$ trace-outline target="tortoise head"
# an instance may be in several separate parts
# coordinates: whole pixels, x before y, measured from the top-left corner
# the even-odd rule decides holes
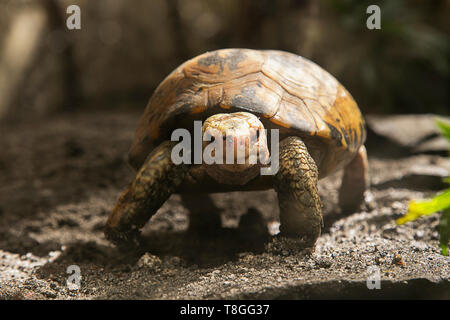
[[[259,119],[255,115],[245,112],[238,112],[234,113],[216,114],[206,119],[202,127],[203,139],[203,153],[206,164],[206,171],[211,177],[219,182],[231,184],[245,184],[259,174],[259,168],[268,161],[270,155],[268,150],[266,133],[263,125]]]

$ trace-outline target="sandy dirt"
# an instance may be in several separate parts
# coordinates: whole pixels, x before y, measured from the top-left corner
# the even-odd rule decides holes
[[[214,199],[221,211],[222,227],[200,232],[188,231],[188,214],[177,195],[172,196],[143,229],[144,243],[139,252],[120,252],[103,238],[103,229],[107,216],[119,195],[134,175],[125,160],[141,112],[104,111],[92,112],[86,110],[45,120],[29,121],[19,124],[1,123],[0,131],[0,299],[217,299],[384,298],[450,298],[449,258],[440,255],[437,214],[397,227],[394,220],[405,213],[409,199],[430,196],[444,187],[440,179],[450,171],[450,163],[436,135],[427,131],[414,142],[402,145],[402,141],[376,129],[369,131],[368,144],[372,187],[360,211],[346,216],[340,214],[337,204],[337,191],[340,181],[340,172],[322,180],[319,187],[324,204],[325,227],[314,251],[298,249],[292,241],[275,239],[272,235],[277,230],[278,212],[276,195],[273,191],[242,193],[215,194]],[[81,273],[79,290],[67,285],[67,268],[72,265],[78,266]],[[367,284],[369,270],[378,270],[381,280],[380,289],[369,290]],[[387,121],[393,131],[403,132],[400,127]],[[404,125],[414,127],[412,119]]]

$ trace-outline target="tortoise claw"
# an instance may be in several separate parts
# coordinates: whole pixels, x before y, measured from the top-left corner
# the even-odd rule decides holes
[[[136,228],[132,228],[125,231],[116,230],[107,225],[104,231],[105,237],[114,244],[122,251],[134,250],[140,247],[142,242],[141,237],[140,231]]]

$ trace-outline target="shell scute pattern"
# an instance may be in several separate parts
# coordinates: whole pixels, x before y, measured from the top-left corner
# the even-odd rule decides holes
[[[263,51],[244,49],[224,49],[203,54],[186,62],[173,71],[158,87],[150,100],[138,126],[135,142],[130,152],[130,161],[134,158],[144,159],[154,146],[161,142],[163,132],[168,130],[170,121],[180,115],[200,119],[210,111],[224,112],[247,111],[267,119],[282,130],[289,128],[304,136],[319,137],[338,153],[325,161],[330,166],[344,157],[346,153],[354,154],[365,139],[364,123],[360,112],[352,97],[333,76],[314,63],[302,57],[286,52],[269,50]]]

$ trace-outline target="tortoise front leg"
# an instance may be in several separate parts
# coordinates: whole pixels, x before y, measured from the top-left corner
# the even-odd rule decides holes
[[[107,239],[119,246],[138,245],[139,229],[151,218],[183,181],[188,169],[186,164],[175,165],[171,160],[171,150],[175,143],[167,141],[160,145],[151,152],[138,172],[134,181],[129,185],[128,189],[123,192],[108,218],[104,232]]]
[[[318,173],[317,167],[313,159],[310,155],[304,143],[299,137],[292,136],[283,140],[280,144],[280,150],[279,169],[275,177],[275,190],[277,191],[280,210],[280,235],[294,238],[301,238],[306,246],[310,247],[314,245],[321,232],[321,228],[323,224],[321,210],[322,205],[317,191]]]

